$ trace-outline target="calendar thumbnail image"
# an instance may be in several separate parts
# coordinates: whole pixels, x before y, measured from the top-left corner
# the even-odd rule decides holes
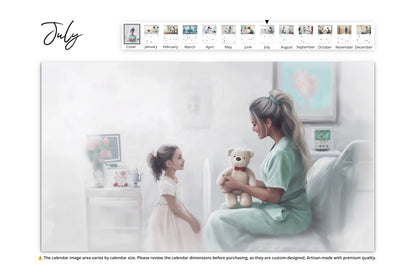
[[[260,34],[263,35],[274,35],[275,30],[274,25],[261,25],[260,30]]]
[[[348,44],[352,43],[352,26],[350,25],[338,25],[337,28],[337,43],[342,44]]]
[[[195,25],[183,25],[183,34],[188,34],[192,35],[197,34],[197,27],[199,26]]]
[[[300,35],[301,35],[313,34],[313,25],[301,25],[298,27],[298,31]]]
[[[124,43],[127,44],[140,44],[140,24],[124,24]]]
[[[202,29],[203,34],[209,35],[210,34],[216,34],[217,32],[217,26],[215,25],[204,25],[203,24]]]
[[[236,32],[236,26],[234,25],[222,25],[222,34],[234,34],[235,36]]]
[[[356,28],[356,40],[357,44],[372,44],[371,25],[357,25]]]
[[[280,25],[279,28],[279,42],[282,44],[293,44],[294,42],[294,25]]]
[[[143,43],[146,44],[158,44],[159,42],[159,25],[144,25],[144,29]]]
[[[178,25],[164,25],[163,36],[163,43],[166,44],[177,44],[178,42]]]
[[[197,37],[197,32],[198,26],[196,25],[183,25],[183,37],[182,39],[184,44],[196,44],[198,40]]]
[[[215,44],[217,40],[216,41],[217,30],[217,26],[215,25],[202,25],[202,43],[205,44]]]
[[[241,34],[249,34],[254,35],[255,33],[255,26],[253,25],[241,25]]]
[[[351,35],[352,31],[352,26],[350,25],[338,25],[337,28],[337,34],[340,35]]]
[[[302,44],[312,44],[313,42],[313,35],[314,31],[313,29],[313,25],[299,25],[298,27],[298,31],[299,37],[298,42]]]
[[[371,25],[358,25],[356,26],[357,30],[357,34],[371,34]]]
[[[318,25],[318,35],[332,34],[332,25]]]
[[[255,42],[256,37],[255,34],[255,25],[241,25],[240,34],[241,32],[241,43],[246,44],[254,44]]]
[[[294,26],[292,25],[280,25],[279,27],[279,31],[280,35],[287,35],[285,34],[293,35],[294,33]]]
[[[157,25],[144,25],[144,34],[159,34],[159,26]]]
[[[164,25],[164,32],[165,36],[167,34],[178,34],[178,25]]]
[[[274,36],[275,30],[275,26],[273,25],[261,25],[260,28],[260,43],[263,44],[274,44],[275,40],[275,34]]]
[[[332,25],[318,25],[318,39],[317,39],[319,44],[332,44],[333,40],[333,30]]]

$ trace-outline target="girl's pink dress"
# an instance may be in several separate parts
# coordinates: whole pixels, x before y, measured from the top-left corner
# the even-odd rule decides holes
[[[159,196],[150,220],[149,229],[149,234],[148,249],[151,251],[199,251],[199,247],[200,239],[199,235],[194,233],[189,223],[174,214],[170,209],[164,196],[169,195],[175,196],[176,202],[183,212],[189,214],[182,201],[182,187],[178,180],[177,183],[169,177],[162,175],[159,182]]]

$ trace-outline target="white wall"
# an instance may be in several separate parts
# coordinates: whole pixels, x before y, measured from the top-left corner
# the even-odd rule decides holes
[[[200,201],[202,197],[202,166],[204,158],[220,155],[226,163],[225,148],[236,145],[245,146],[251,136],[247,108],[251,100],[269,90],[271,82],[271,63],[106,63],[100,62],[80,63],[46,63],[42,65],[42,242],[44,250],[70,250],[85,249],[85,220],[84,187],[91,174],[89,163],[84,152],[86,134],[120,133],[123,163],[131,167],[138,167],[145,172],[142,185],[144,199],[143,208],[145,223],[150,214],[158,192],[145,162],[146,155],[161,144],[168,143],[177,144],[182,148],[186,162],[186,170],[178,174],[186,186],[184,199],[188,207],[197,217],[202,218],[203,213]],[[203,93],[200,101],[209,102],[209,110],[203,110],[202,121],[202,129],[188,128],[184,125],[189,117],[187,113],[187,91],[198,91],[199,87]],[[190,121],[194,118],[196,114],[190,114]]]
[[[272,62],[251,63],[247,62],[222,63],[166,62],[64,62],[60,63],[43,63],[42,68],[42,250],[54,250],[69,251],[86,250],[86,237],[84,188],[91,175],[89,162],[84,153],[86,134],[120,133],[123,163],[130,167],[137,167],[144,172],[142,187],[144,199],[143,206],[144,224],[148,220],[158,193],[145,161],[147,154],[161,144],[172,143],[181,146],[186,163],[184,172],[177,172],[185,186],[184,200],[190,211],[203,221],[202,196],[202,171],[204,158],[209,158],[212,166],[213,180],[228,164],[225,150],[229,147],[244,147],[253,149],[255,153],[250,167],[259,175],[260,163],[271,145],[271,140],[259,141],[251,129],[248,112],[248,106],[254,98],[267,95],[272,85]],[[372,63],[340,63],[339,68],[339,91],[340,95],[339,122],[334,125],[337,149],[342,150],[352,139],[373,138],[374,122],[374,68]],[[223,196],[212,183],[212,210],[223,201]],[[310,137],[310,126],[306,126],[308,133]]]
[[[338,70],[338,87],[339,99],[338,122],[332,125],[334,129],[334,144],[335,149],[342,151],[352,140],[363,139],[374,141],[374,121],[375,112],[374,107],[375,103],[374,96],[375,88],[374,63],[370,62],[346,62],[342,63],[337,63]],[[307,135],[311,136],[311,131],[307,130]],[[327,124],[329,127],[332,124]],[[309,143],[312,140],[308,139]]]

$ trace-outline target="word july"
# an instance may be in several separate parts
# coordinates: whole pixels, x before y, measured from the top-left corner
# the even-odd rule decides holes
[[[74,21],[73,19],[70,24],[68,26],[64,34],[58,32],[58,25],[63,25],[62,23],[58,22],[45,22],[41,24],[41,26],[50,24],[53,25],[53,29],[45,36],[44,41],[43,41],[45,45],[49,45],[53,43],[54,42],[56,38],[61,39],[63,39],[66,44],[65,45],[65,49],[68,50],[72,48],[78,38],[79,37],[83,34],[73,33],[69,35],[69,30]]]

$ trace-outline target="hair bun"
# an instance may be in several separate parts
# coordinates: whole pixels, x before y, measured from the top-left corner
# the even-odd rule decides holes
[[[283,92],[277,89],[272,89],[271,91],[270,89],[269,96],[270,96],[277,100],[278,99],[276,99],[278,95],[282,93]]]

